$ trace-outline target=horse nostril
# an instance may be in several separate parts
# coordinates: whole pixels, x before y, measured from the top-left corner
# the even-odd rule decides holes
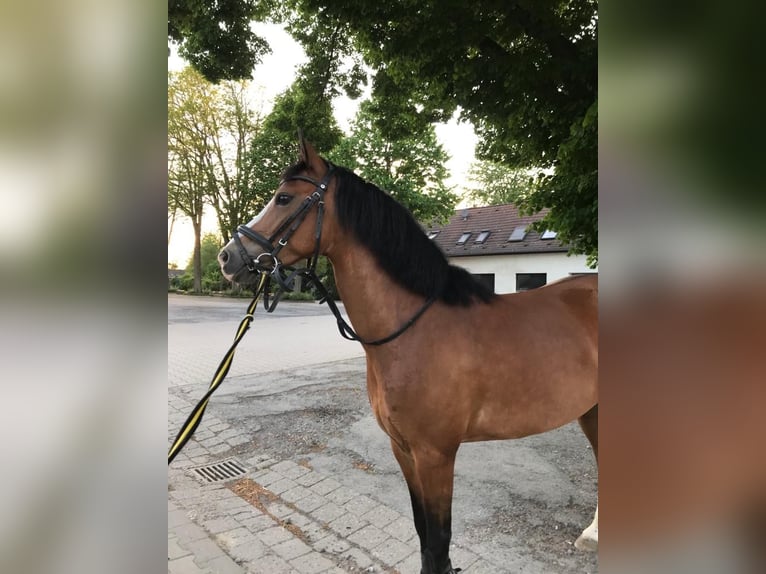
[[[219,252],[219,253],[218,257],[221,262],[225,264],[228,260],[229,256],[226,250],[224,249]]]

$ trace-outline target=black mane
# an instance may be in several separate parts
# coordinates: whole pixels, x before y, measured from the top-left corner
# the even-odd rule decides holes
[[[441,250],[424,232],[409,212],[389,195],[374,185],[363,180],[348,169],[336,167],[335,172],[337,180],[335,201],[337,217],[342,228],[352,233],[360,243],[370,250],[378,263],[388,275],[403,287],[427,298],[438,294],[438,299],[448,305],[468,306],[475,302],[489,302],[496,294],[472,277],[465,269],[451,265]]]

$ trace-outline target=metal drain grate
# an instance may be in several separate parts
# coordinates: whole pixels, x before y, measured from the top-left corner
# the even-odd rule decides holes
[[[229,480],[244,475],[247,471],[243,465],[234,459],[228,459],[217,463],[193,469],[196,476],[209,483]]]

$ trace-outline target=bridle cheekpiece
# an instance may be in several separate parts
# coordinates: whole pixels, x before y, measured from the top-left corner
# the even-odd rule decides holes
[[[296,180],[305,181],[315,186],[315,190],[305,198],[299,207],[283,221],[275,231],[267,238],[243,225],[239,226],[233,235],[233,239],[248,270],[253,273],[269,273],[283,289],[288,290],[292,287],[291,283],[296,274],[293,270],[288,276],[279,258],[279,254],[309,214],[314,206],[317,205],[317,220],[315,234],[315,246],[313,254],[305,270],[314,273],[318,262],[324,213],[324,196],[336,167],[328,161],[328,170],[321,181],[302,175],[297,175],[286,178],[280,182],[280,186],[286,182]],[[248,253],[241,241],[240,235],[244,236],[261,246],[265,251],[254,258]]]

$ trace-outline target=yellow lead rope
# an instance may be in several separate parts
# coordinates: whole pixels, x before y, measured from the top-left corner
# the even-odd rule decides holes
[[[255,297],[247,308],[247,313],[239,325],[234,341],[218,367],[207,391],[194,408],[180,430],[168,452],[168,465],[171,463],[194,433],[202,418],[209,400],[214,391],[218,388],[226,376],[231,366],[236,347],[248,329],[253,319],[253,315],[263,290],[264,285],[268,275],[263,273],[255,293]]]

